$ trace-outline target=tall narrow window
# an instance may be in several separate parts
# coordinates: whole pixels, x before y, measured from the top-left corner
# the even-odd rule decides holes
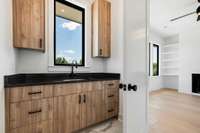
[[[57,65],[72,65],[72,62],[75,61],[77,62],[79,66],[84,66],[85,62],[85,51],[84,47],[85,41],[84,43],[85,37],[85,33],[84,35],[85,29],[85,24],[84,20],[85,16],[85,12],[84,8],[78,7],[80,6],[75,5],[63,0],[56,0],[55,3],[54,28],[54,64]]]
[[[158,76],[159,74],[159,45],[153,44],[152,51],[152,73],[153,71],[152,75],[154,76]]]

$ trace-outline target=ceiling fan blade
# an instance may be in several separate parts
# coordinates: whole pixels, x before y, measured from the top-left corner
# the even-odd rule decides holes
[[[172,22],[180,19],[191,15],[196,14],[196,11],[189,13],[178,17],[176,18],[171,19],[170,21]]]

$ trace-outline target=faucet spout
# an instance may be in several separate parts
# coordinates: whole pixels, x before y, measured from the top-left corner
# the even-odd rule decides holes
[[[74,75],[74,66],[77,70],[78,66],[78,64],[76,60],[73,60],[72,63],[71,67],[71,71],[70,76],[73,77]]]

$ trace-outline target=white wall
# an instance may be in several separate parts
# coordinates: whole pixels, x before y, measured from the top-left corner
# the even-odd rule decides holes
[[[169,36],[164,38],[165,44],[174,44],[179,43],[179,34],[171,36]]]
[[[4,129],[5,121],[5,117],[4,110],[5,112],[4,103],[4,85],[3,76],[9,74],[11,74],[15,72],[15,52],[12,46],[12,39],[11,30],[12,32],[11,23],[11,0],[1,0],[0,9],[0,16],[1,20],[0,21],[0,58],[1,62],[0,67],[0,133],[5,133],[5,127]]]
[[[149,91],[152,91],[157,90],[163,88],[163,81],[162,76],[158,75],[160,76],[150,76],[149,79]],[[149,39],[150,43],[159,45],[160,47],[160,52],[161,54],[162,45],[166,44],[165,43],[164,38],[157,33],[151,30],[150,33]],[[161,64],[161,58],[160,59],[160,66]],[[161,56],[160,54],[159,57],[161,57]],[[151,69],[152,71],[152,68]]]
[[[164,76],[162,77],[163,81],[162,84],[163,82],[162,86],[163,84],[163,88],[167,88],[174,89],[178,90],[179,86],[179,76]]]
[[[61,72],[70,71],[70,67],[54,67],[53,64],[53,16],[53,1],[55,0],[48,0],[46,11],[47,11],[46,18],[46,34],[46,44],[47,48],[45,53],[37,52],[38,51],[24,50],[19,50],[16,67],[17,73],[37,73],[52,72],[56,71],[57,72]],[[72,2],[80,5],[81,6],[86,8],[86,43],[85,41],[86,47],[86,67],[82,67],[78,68],[78,71],[91,72],[104,72],[105,70],[105,61],[102,59],[97,59],[91,58],[91,4],[92,0],[69,0]]]
[[[186,29],[180,33],[180,46],[181,44],[180,53],[180,58],[181,62],[180,69],[180,76],[179,87],[179,91],[185,93],[191,93],[192,91],[192,83],[191,85],[192,79],[192,73],[200,73],[200,36],[199,38],[200,32],[200,23],[198,23],[195,27],[191,27],[187,29]]]

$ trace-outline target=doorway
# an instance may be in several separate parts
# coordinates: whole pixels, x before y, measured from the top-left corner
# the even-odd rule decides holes
[[[196,133],[200,132],[199,124],[200,118],[198,114],[200,113],[200,102],[199,92],[193,90],[196,90],[194,83],[194,81],[199,81],[193,78],[200,74],[200,66],[199,62],[200,52],[199,38],[200,30],[200,24],[198,10],[200,8],[200,4],[198,0],[149,0],[150,10],[150,15],[149,58],[149,120],[149,133],[159,133],[157,132],[176,133],[180,132],[183,133]],[[156,49],[155,45],[160,48]]]

